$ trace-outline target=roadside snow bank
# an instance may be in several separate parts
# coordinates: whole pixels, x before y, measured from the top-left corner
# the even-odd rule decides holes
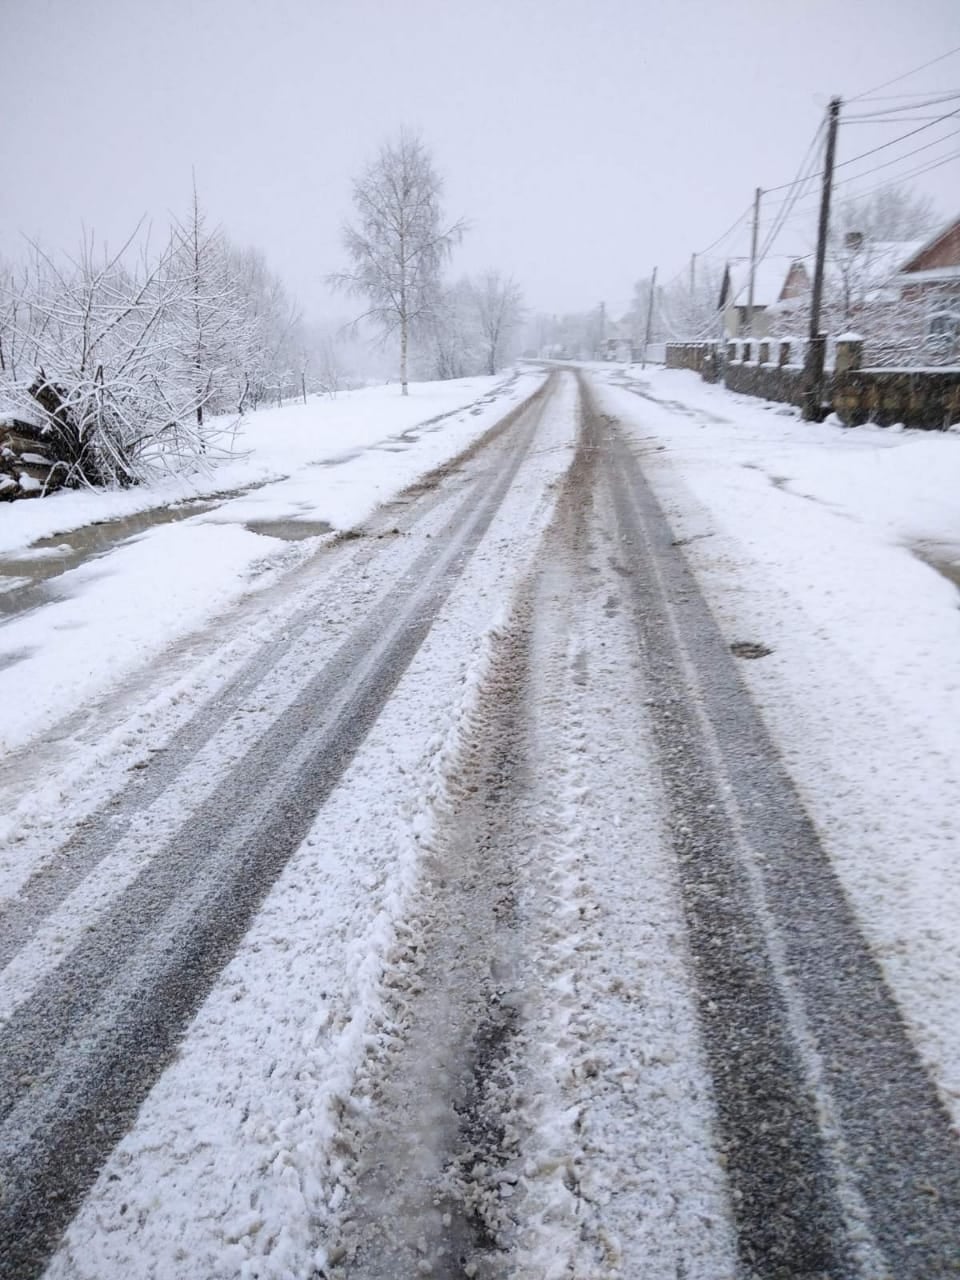
[[[257,482],[283,471],[286,476],[172,525],[160,524],[44,582],[48,602],[0,625],[0,703],[4,708],[0,750],[16,750],[78,708],[103,697],[125,676],[155,659],[177,639],[206,624],[244,594],[264,588],[316,551],[319,536],[298,537],[297,523],[308,536],[318,527],[351,528],[426,472],[455,456],[533,391],[544,379],[540,373],[507,379],[482,378],[422,386],[404,401],[394,387],[354,393],[342,399],[261,412],[246,425],[250,457],[218,469],[205,487],[195,480],[191,496]],[[187,480],[120,493],[68,493],[0,509],[0,536],[9,545],[187,496]],[[271,521],[286,527],[285,537],[270,536]]]
[[[110,520],[193,498],[223,495],[239,489],[291,476],[312,464],[334,464],[358,452],[394,443],[393,437],[445,414],[470,413],[473,424],[494,395],[500,395],[506,379],[501,375],[411,385],[411,395],[402,397],[396,384],[340,393],[334,400],[312,395],[306,403],[261,410],[238,420],[225,417],[218,422],[226,433],[236,421],[236,455],[195,473],[125,490],[59,492],[43,499],[0,505],[0,552],[11,552],[38,539],[72,531],[91,523]],[[383,453],[378,480],[388,492],[392,470],[389,453]],[[312,492],[318,499],[330,480],[314,476]],[[533,385],[529,373],[524,384]]]

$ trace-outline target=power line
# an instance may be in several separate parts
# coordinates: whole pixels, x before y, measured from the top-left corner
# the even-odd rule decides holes
[[[901,74],[879,84],[848,100],[857,101],[868,97],[879,90],[901,81],[944,60],[949,57],[960,52],[960,45],[930,60]]]
[[[762,263],[768,254],[794,206],[800,198],[807,183],[811,181],[813,174],[808,171],[801,177],[804,169],[815,163],[816,145],[824,128],[823,122],[821,122],[805,156],[791,192],[784,200],[764,243],[759,259]]]
[[[943,157],[900,175],[900,180],[905,180],[923,175],[960,158],[960,149],[947,156]],[[857,198],[864,198],[889,186],[889,180],[878,184],[864,191],[853,193]]]
[[[705,248],[697,252],[697,258],[703,257],[724,240],[745,221],[750,212],[751,206],[748,205],[726,231]]]
[[[950,112],[945,113],[916,128],[878,145],[837,164],[835,168],[842,168],[897,144],[933,126],[933,125],[960,115],[960,107]],[[766,193],[769,194],[792,187],[794,183],[788,183],[771,189]],[[823,176],[823,169],[809,177]]]
[[[924,175],[960,158],[960,149],[947,155],[925,163],[901,174],[897,174],[897,179],[903,181]],[[849,193],[853,199],[861,200],[889,187],[891,180],[889,179],[862,190]],[[810,217],[814,211],[814,206],[809,205],[794,212],[785,222],[794,223]],[[835,185],[839,187],[857,181],[865,175],[857,175]]]
[[[811,175],[807,175],[801,179],[801,175],[808,164],[823,131],[824,125],[822,120],[806,150],[796,175],[792,181],[775,187],[764,190],[764,197],[782,190],[793,190],[800,181],[807,182]],[[784,198],[784,203],[791,199],[790,195]]]
[[[960,115],[960,108],[959,108],[933,119],[933,120],[884,143],[878,145],[838,164],[836,168],[845,167],[860,160],[896,144],[926,130],[934,124]]]
[[[804,196],[803,187],[815,178],[823,176],[824,170],[804,173],[825,125],[822,121],[808,147],[796,176],[792,181],[763,191],[763,197],[782,191],[790,193],[779,202],[780,211],[771,226],[757,260],[758,264],[766,259],[782,228],[799,216],[808,216],[812,210],[807,208],[794,211],[794,207]],[[839,163],[834,168],[845,167],[916,135],[933,125],[960,115],[960,107],[950,112],[930,118],[916,128]],[[956,130],[884,163],[849,177],[834,185],[838,187],[857,181],[879,170],[893,166],[956,135],[960,130]],[[739,228],[751,212],[749,205],[722,234],[695,255],[698,259],[702,259]],[[958,47],[875,88],[880,89],[897,82],[960,51]],[[932,171],[956,157],[952,155],[899,176],[903,179]],[[956,100],[960,94],[951,93],[914,104],[918,108],[936,103]],[[849,118],[851,123],[867,122],[884,123],[880,112]],[[666,284],[667,289],[685,273],[682,267]],[[875,91],[869,90],[848,100],[859,101]],[[882,183],[862,196],[881,189],[888,183]],[[918,118],[906,116],[901,118],[908,122]],[[902,95],[908,97],[922,95]]]
[[[935,122],[944,118],[943,116],[921,115],[899,115],[895,116],[884,116],[873,118],[847,118],[843,121],[844,125],[851,124],[861,124],[874,125],[890,123],[914,123],[920,121]]]
[[[894,106],[885,106],[871,112],[862,112],[852,116],[848,115],[844,117],[844,123],[855,121],[865,121],[885,116],[895,112],[917,111],[929,106],[934,106],[960,98],[960,91],[952,90],[924,98],[920,101]]]
[[[703,259],[711,250],[715,248],[732,234],[746,220],[751,210],[752,204],[740,213],[734,222],[718,237],[702,250],[696,251],[695,255],[698,260]],[[665,290],[669,288],[685,274],[687,269],[684,265],[674,276],[661,286]]]
[[[834,186],[841,186],[902,162],[907,159],[953,138],[960,134],[960,129],[955,129],[930,142],[926,143],[890,160],[874,166],[858,174],[851,175]]]
[[[933,91],[929,90],[923,90],[905,94],[890,95],[871,97],[868,101],[881,102],[905,102],[909,99],[922,98],[928,97]],[[943,90],[942,93],[946,95],[956,93],[960,93],[960,90]],[[855,97],[847,101],[857,101]],[[906,105],[903,109],[907,109]]]
[[[908,159],[954,138],[960,134],[959,128],[891,160],[881,163],[859,173],[851,175],[834,184],[835,188],[848,185],[889,167],[898,165]],[[894,180],[904,180],[912,176],[917,176],[939,166],[939,161],[947,158],[941,157],[928,168],[927,163],[906,173],[893,175],[873,189],[878,191]],[[787,197],[782,203],[784,210],[784,223],[788,220],[786,216],[790,211],[786,206],[796,202]],[[800,215],[806,215],[813,210],[809,206],[796,212]]]

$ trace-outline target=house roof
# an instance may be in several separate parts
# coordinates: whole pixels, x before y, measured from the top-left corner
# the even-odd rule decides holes
[[[858,276],[862,282],[861,286],[870,289],[879,289],[886,285],[905,268],[905,264],[915,256],[922,247],[923,241],[894,241],[866,240],[861,248],[855,251],[841,249],[830,256],[827,269],[835,272],[842,269],[844,262],[855,261]]]
[[[917,264],[930,252],[960,229],[960,216],[953,218],[943,226],[930,238],[914,247],[909,255],[900,267],[901,273],[909,273],[924,269]],[[960,261],[951,265],[960,267]]]
[[[768,257],[756,265],[753,300],[755,307],[770,307],[779,301],[792,266],[800,260],[798,255],[779,255]],[[746,306],[748,302],[750,270],[749,263],[726,264],[719,304],[721,308],[727,305]]]

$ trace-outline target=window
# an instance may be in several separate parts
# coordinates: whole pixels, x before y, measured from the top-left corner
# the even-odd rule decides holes
[[[942,310],[931,314],[928,320],[927,331],[927,345],[937,350],[949,350],[957,346],[960,335],[960,311],[952,311]]]

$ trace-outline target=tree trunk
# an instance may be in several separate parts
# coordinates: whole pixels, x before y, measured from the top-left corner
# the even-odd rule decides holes
[[[407,347],[408,343],[407,326],[407,321],[405,316],[401,317],[400,360],[401,392],[403,396],[408,396],[407,365]]]

